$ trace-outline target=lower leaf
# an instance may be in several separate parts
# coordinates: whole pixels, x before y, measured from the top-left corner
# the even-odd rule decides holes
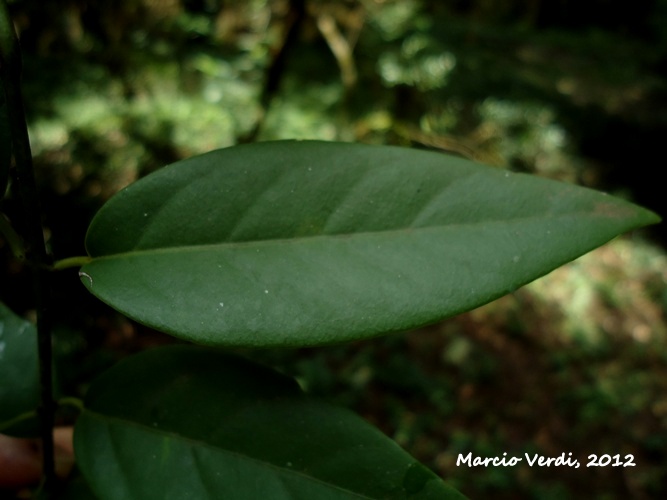
[[[201,347],[172,346],[141,353],[118,364],[93,384],[86,399],[86,408],[77,423],[75,434],[75,448],[78,464],[96,495],[104,499],[129,498],[331,499],[370,498],[396,499],[463,498],[379,431],[351,412],[305,397],[293,380],[244,360]]]

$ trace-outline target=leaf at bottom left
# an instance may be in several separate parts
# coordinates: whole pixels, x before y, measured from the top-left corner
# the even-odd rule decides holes
[[[39,396],[39,372],[36,328],[29,322],[16,315],[8,308],[0,302],[0,433],[18,437],[35,437],[39,435],[39,423],[35,412],[40,403]]]

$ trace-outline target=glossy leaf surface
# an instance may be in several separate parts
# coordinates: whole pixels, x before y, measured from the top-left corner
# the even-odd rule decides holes
[[[368,498],[397,499],[407,498],[422,499],[462,498],[379,431],[351,412],[306,398],[293,380],[247,361],[201,347],[172,346],[143,352],[118,364],[93,383],[85,400],[86,408],[77,422],[75,432],[75,450],[78,464],[96,495],[103,499],[154,498],[302,499],[306,500]]]
[[[0,433],[22,437],[37,436],[39,432],[39,424],[36,417],[17,421],[18,416],[36,410],[39,405],[39,370],[37,349],[37,336],[35,326],[16,315],[0,302]]]
[[[101,209],[92,222],[85,242],[93,261],[83,267],[83,283],[98,297],[136,320],[185,339],[207,344],[255,346],[299,346],[342,342],[420,326],[480,306],[539,277],[628,230],[659,220],[655,214],[629,203],[584,188],[487,167],[443,154],[392,147],[337,143],[284,141],[241,146],[216,151],[168,166],[120,192]]]

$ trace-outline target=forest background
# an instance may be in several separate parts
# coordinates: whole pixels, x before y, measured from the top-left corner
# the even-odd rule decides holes
[[[451,152],[499,167],[588,186],[630,199],[665,216],[667,198],[657,176],[665,166],[663,146],[667,131],[667,0],[628,2],[559,0],[456,1],[382,0],[319,1],[315,0],[128,0],[121,2],[74,0],[17,0],[9,3],[24,53],[24,91],[49,249],[57,259],[84,254],[84,231],[96,210],[120,188],[168,163],[209,150],[245,142],[301,138],[392,144]],[[619,239],[492,304],[422,330],[334,348],[244,352],[294,375],[309,392],[356,410],[461,491],[476,498],[654,498],[667,490],[667,289],[666,231],[664,225]],[[56,345],[62,393],[82,395],[91,378],[127,354],[174,340],[124,318],[87,294],[72,271],[57,273]],[[456,467],[458,453],[483,456],[571,453],[585,464],[588,454],[634,454],[637,468]],[[0,300],[16,312],[30,318],[32,302],[27,270],[12,260],[6,243],[0,238]],[[19,209],[10,197],[0,207],[10,217]]]

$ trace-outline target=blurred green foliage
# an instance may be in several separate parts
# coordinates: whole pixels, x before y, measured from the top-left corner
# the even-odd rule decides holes
[[[197,153],[250,140],[309,138],[400,144],[451,151],[502,167],[614,191],[665,215],[665,198],[658,177],[667,122],[667,0],[646,0],[641,2],[506,0],[501,2],[401,0],[128,0],[124,2],[17,0],[10,2],[24,52],[24,91],[49,243],[56,259],[82,253],[84,231],[95,210],[118,189],[167,163]],[[667,348],[667,264],[663,250],[637,238],[617,241],[488,306],[425,330],[332,349],[250,353],[293,374],[312,392],[355,409],[472,498],[654,498],[667,491]],[[64,383],[72,391],[83,391],[90,377],[118,357],[168,340],[110,312],[85,294],[74,276],[63,273],[53,278],[59,282],[57,349],[66,366]],[[573,453],[583,463],[589,453],[635,454],[637,466],[631,469],[478,468],[456,467],[458,452],[485,456]],[[24,268],[3,264],[1,298],[16,311],[25,313],[29,303]],[[2,210],[13,217],[15,201],[4,199]],[[0,241],[3,263],[9,262],[7,245]]]

